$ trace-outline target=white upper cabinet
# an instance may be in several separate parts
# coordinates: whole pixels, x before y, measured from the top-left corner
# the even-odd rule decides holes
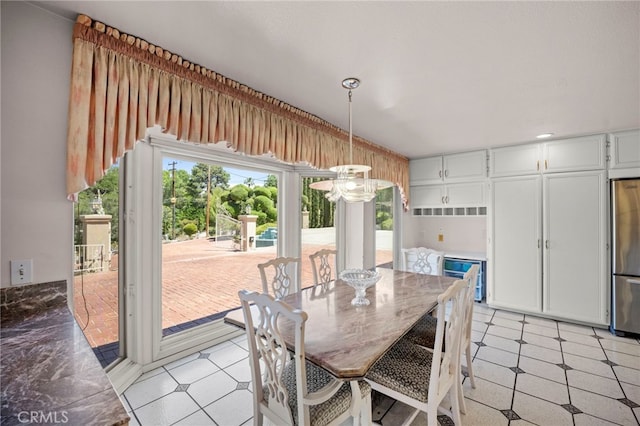
[[[492,149],[490,152],[490,177],[496,177],[520,176],[539,173],[540,169],[541,148],[541,144],[528,144],[524,145],[512,146]]]
[[[470,181],[486,178],[487,174],[486,158],[487,154],[485,150],[476,151],[433,157],[411,160],[409,167],[411,185],[422,185],[446,183]]]
[[[487,152],[484,150],[442,156],[443,158],[443,177],[445,182],[449,183],[467,181],[481,180],[487,177]]]
[[[590,170],[601,170],[605,169],[606,161],[606,150],[605,135],[590,136],[547,142],[543,143],[543,155],[544,167],[541,166],[541,171],[545,173]]]
[[[449,185],[445,185],[446,191],[444,200],[444,204],[451,206],[485,206],[486,204],[485,193],[486,183],[482,182],[471,182],[469,183],[458,183]]]
[[[640,130],[632,130],[623,132],[613,133],[609,135],[610,153],[610,169],[640,168]]]
[[[446,194],[444,185],[420,185],[420,186],[411,186],[411,205],[415,207],[439,206],[444,204]]]
[[[561,140],[491,149],[490,155],[490,177],[502,177],[557,172],[563,172],[589,170],[604,170],[606,163],[606,148],[604,134]]]
[[[416,185],[435,184],[442,183],[442,156],[435,157],[431,157],[412,160],[409,163],[409,171],[410,185]]]

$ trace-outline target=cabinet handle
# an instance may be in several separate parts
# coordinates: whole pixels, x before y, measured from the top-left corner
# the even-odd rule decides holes
[[[548,166],[547,160],[545,158],[544,163],[545,170],[547,170]]]
[[[440,170],[439,173],[439,177],[442,178],[442,170]]]
[[[545,240],[545,248],[548,249],[550,248],[549,240]]]
[[[540,163],[538,159],[536,162],[536,170],[538,171],[540,170],[539,165],[539,164]]]
[[[448,177],[448,169],[446,169],[445,172],[445,177]]]
[[[445,198],[446,197],[442,196],[441,201],[442,204],[445,204]]]

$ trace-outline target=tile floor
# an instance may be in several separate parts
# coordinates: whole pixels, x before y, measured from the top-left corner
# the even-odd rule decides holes
[[[465,425],[616,425],[640,425],[640,339],[616,337],[607,331],[489,308],[477,303],[474,310],[473,337],[473,365],[477,387],[472,390],[468,378],[463,379],[467,412],[463,419]],[[252,401],[246,339],[242,336],[146,373],[124,392],[122,398],[131,416],[131,425],[208,425],[231,426],[252,424]],[[373,419],[384,426],[398,425],[407,412],[407,406],[381,396],[375,396]],[[412,425],[426,425],[426,416],[420,414]],[[453,424],[447,416],[438,416],[441,425]]]

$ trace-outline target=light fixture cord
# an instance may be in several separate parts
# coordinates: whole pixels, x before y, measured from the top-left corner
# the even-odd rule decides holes
[[[350,164],[353,164],[353,160],[352,139],[352,90],[349,90],[348,94],[349,102],[349,134],[350,156]]]

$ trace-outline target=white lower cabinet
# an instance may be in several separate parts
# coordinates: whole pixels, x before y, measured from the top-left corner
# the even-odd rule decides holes
[[[491,184],[492,202],[490,283],[487,298],[488,304],[498,307],[548,315],[552,317],[604,325],[608,325],[608,293],[606,263],[606,179],[604,171],[588,171],[495,179]]]

